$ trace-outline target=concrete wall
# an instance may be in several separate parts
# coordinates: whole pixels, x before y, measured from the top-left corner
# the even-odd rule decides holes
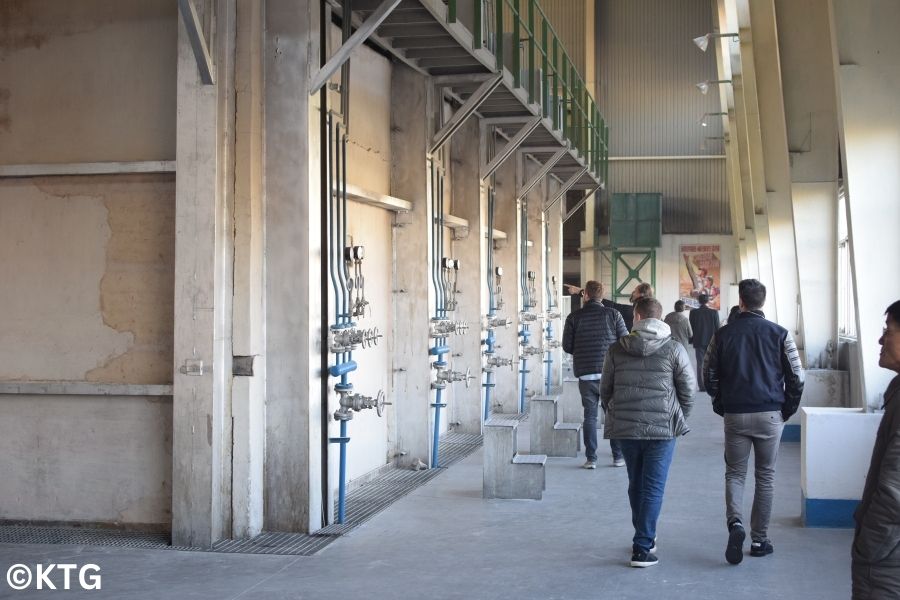
[[[0,499],[0,520],[63,521],[111,524],[160,530],[168,528],[171,518],[172,472],[172,414],[171,397],[129,397],[0,395],[0,477],[3,483]]]
[[[174,243],[174,178],[169,175],[65,177],[0,180],[0,252],[5,258],[0,268],[5,283],[0,292],[0,306],[7,318],[0,345],[0,380],[22,382],[47,380],[123,384],[169,384],[172,380],[172,315]],[[2,396],[4,457],[0,475],[7,484],[0,495],[0,517],[10,519],[65,520],[132,524],[158,528],[171,522],[172,399],[120,396]]]
[[[175,151],[175,75],[177,4],[166,0],[84,0],[77,2],[60,2],[53,0],[9,0],[0,7],[0,135],[0,164],[158,160],[174,160]]]

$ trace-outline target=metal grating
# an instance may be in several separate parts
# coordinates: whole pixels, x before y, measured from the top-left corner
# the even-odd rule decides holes
[[[482,445],[482,435],[449,432],[442,437],[440,443],[440,468],[417,471],[393,468],[349,493],[346,506],[346,523],[330,525],[312,534],[265,532],[249,540],[224,540],[216,543],[210,549],[171,546],[169,534],[114,531],[110,530],[66,527],[0,526],[0,544],[51,544],[84,545],[226,553],[312,556],[342,535],[364,523],[399,499],[438,476],[448,467],[468,456]]]

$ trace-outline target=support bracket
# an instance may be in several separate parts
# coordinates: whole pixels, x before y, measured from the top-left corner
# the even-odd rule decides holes
[[[571,209],[567,210],[563,218],[563,222],[565,222],[579,209],[591,198],[600,187],[601,186],[596,186],[587,194]]]
[[[519,189],[517,196],[520,198],[524,197],[530,190],[536,186],[568,151],[566,147],[563,147],[556,152],[539,170],[536,174]]]
[[[483,181],[489,178],[502,164],[508,158],[517,150],[528,137],[541,123],[541,117],[537,116],[527,121],[522,127],[500,152],[490,160],[488,164],[483,166],[481,173],[481,180]]]
[[[310,83],[310,95],[317,93],[325,84],[350,57],[353,51],[368,39],[399,4],[402,0],[383,0],[379,6],[329,59],[323,67],[315,74]]]
[[[584,167],[575,173],[564,183],[554,199],[544,206],[543,212],[546,212],[562,199],[569,190],[587,171],[589,167]]]
[[[178,0],[178,4],[197,63],[201,81],[205,85],[215,85],[215,68],[197,11],[193,0]]]
[[[476,111],[481,104],[499,87],[502,82],[502,75],[497,75],[494,77],[484,81],[456,112],[445,126],[434,135],[429,152],[432,154],[438,151],[464,123],[469,116]]]

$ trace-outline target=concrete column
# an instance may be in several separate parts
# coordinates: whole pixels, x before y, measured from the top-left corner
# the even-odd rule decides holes
[[[545,315],[547,307],[545,276],[546,271],[545,252],[546,241],[543,223],[543,206],[546,196],[545,183],[542,182],[526,195],[527,202],[528,236],[533,245],[527,249],[527,270],[535,272],[535,299],[537,306],[528,310],[541,318]],[[529,373],[526,377],[526,399],[544,393],[545,368],[545,354],[529,356],[528,367]],[[529,345],[539,349],[543,348],[545,335],[544,329],[546,322],[543,318],[538,321],[530,324],[531,335],[529,339]],[[531,161],[524,160],[524,168],[520,171],[523,182],[534,175],[539,167]]]
[[[237,538],[252,537],[262,531],[265,448],[265,321],[264,241],[262,120],[263,116],[263,2],[258,0],[237,4],[237,22],[235,60],[235,98],[236,104],[235,127],[235,213],[234,300],[232,328],[234,355],[253,357],[253,376],[234,377],[232,389],[233,427],[233,487],[232,506],[233,514],[232,535]]]
[[[177,78],[178,97],[176,211],[175,310],[173,426],[173,475],[172,538],[175,545],[207,547],[231,533],[231,418],[230,407],[231,373],[232,222],[233,134],[233,81],[234,3],[224,0],[214,3],[217,32],[214,47],[210,49],[215,58],[216,85],[203,86],[185,25],[179,18]]]
[[[486,210],[482,185],[479,175],[479,154],[470,150],[479,146],[479,124],[476,118],[470,118],[454,136],[450,144],[451,157],[452,199],[453,214],[468,221],[469,229],[466,238],[454,242],[455,256],[461,261],[459,306],[454,317],[468,322],[470,329],[464,336],[458,336],[453,340],[454,352],[460,354],[453,359],[454,370],[464,371],[468,368],[475,377],[468,389],[461,385],[455,385],[453,405],[450,410],[459,431],[480,434],[482,430],[482,418],[484,390],[481,385],[483,378],[482,373],[484,332],[481,327],[482,317],[488,313],[487,301]]]
[[[900,297],[900,236],[896,233],[900,218],[900,125],[900,69],[896,60],[900,53],[900,39],[896,34],[896,24],[900,22],[900,4],[892,0],[832,0],[837,59],[838,105],[843,171],[848,199],[851,258],[855,282],[856,307],[858,312],[859,354],[862,371],[863,397],[869,406],[876,405],[894,373],[877,366],[880,349],[878,343],[884,321],[883,312],[888,305]]]
[[[548,243],[550,248],[549,257],[546,267],[549,277],[555,276],[557,282],[555,288],[551,285],[551,291],[554,307],[549,310],[562,314],[561,318],[552,321],[553,333],[553,338],[561,343],[564,323],[568,310],[568,297],[564,292],[562,285],[563,277],[563,227],[561,207],[558,202],[544,217],[549,222],[549,236]],[[562,385],[562,365],[563,353],[561,347],[551,352],[552,359],[551,378],[551,387]],[[547,177],[547,198],[553,198],[561,186],[552,178]]]
[[[496,385],[492,398],[494,412],[513,413],[518,412],[519,386],[520,376],[518,372],[521,366],[518,349],[519,312],[522,306],[522,299],[520,290],[519,237],[519,211],[516,199],[516,161],[509,158],[497,171],[495,189],[496,201],[495,228],[507,234],[506,240],[498,240],[495,246],[494,264],[503,268],[502,295],[505,305],[498,313],[509,318],[510,326],[506,329],[498,329],[495,333],[498,342],[496,355],[507,358],[512,358],[516,367],[512,372],[507,369],[498,369],[495,379]]]
[[[830,29],[830,10],[828,0],[776,0],[778,39],[787,130],[786,137],[791,159],[792,198],[805,348],[810,365],[824,366],[827,343],[837,341],[837,289],[836,274],[838,145],[835,68]]]
[[[397,217],[399,226],[394,228],[394,300],[393,305],[395,330],[394,399],[397,418],[397,450],[403,463],[419,461],[430,465],[431,453],[431,404],[434,394],[430,387],[433,378],[428,352],[429,347],[428,324],[434,312],[434,295],[429,268],[432,252],[430,243],[432,216],[429,192],[429,173],[426,158],[428,135],[427,83],[425,77],[398,63],[392,70],[391,143],[392,150],[391,189],[393,195],[413,202],[413,211]],[[408,257],[415,257],[415,262],[409,262]]]
[[[318,3],[297,3],[291,0],[267,0],[265,8],[265,145],[266,309],[266,410],[265,525],[268,530],[308,532],[322,527],[323,491],[322,481],[323,419],[321,380],[323,333],[321,325],[322,253],[320,198],[320,126],[319,95],[309,96],[308,82],[319,66],[320,17]]]
[[[791,200],[791,178],[788,152],[784,102],[774,0],[760,0],[748,3],[752,28],[751,41],[758,104],[766,198],[766,213],[768,217],[775,294],[773,299],[777,309],[778,322],[794,334],[805,363],[805,343],[799,327],[799,281],[794,233],[794,218]],[[750,75],[745,67],[744,80]]]

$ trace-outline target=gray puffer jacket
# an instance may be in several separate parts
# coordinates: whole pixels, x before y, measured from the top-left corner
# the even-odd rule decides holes
[[[607,412],[604,437],[608,439],[630,439],[663,440],[686,434],[689,430],[685,421],[691,410],[696,381],[686,350],[681,344],[671,338],[669,325],[657,319],[643,319],[634,325],[632,333],[611,346],[604,363],[600,388],[600,395],[603,407]]]

